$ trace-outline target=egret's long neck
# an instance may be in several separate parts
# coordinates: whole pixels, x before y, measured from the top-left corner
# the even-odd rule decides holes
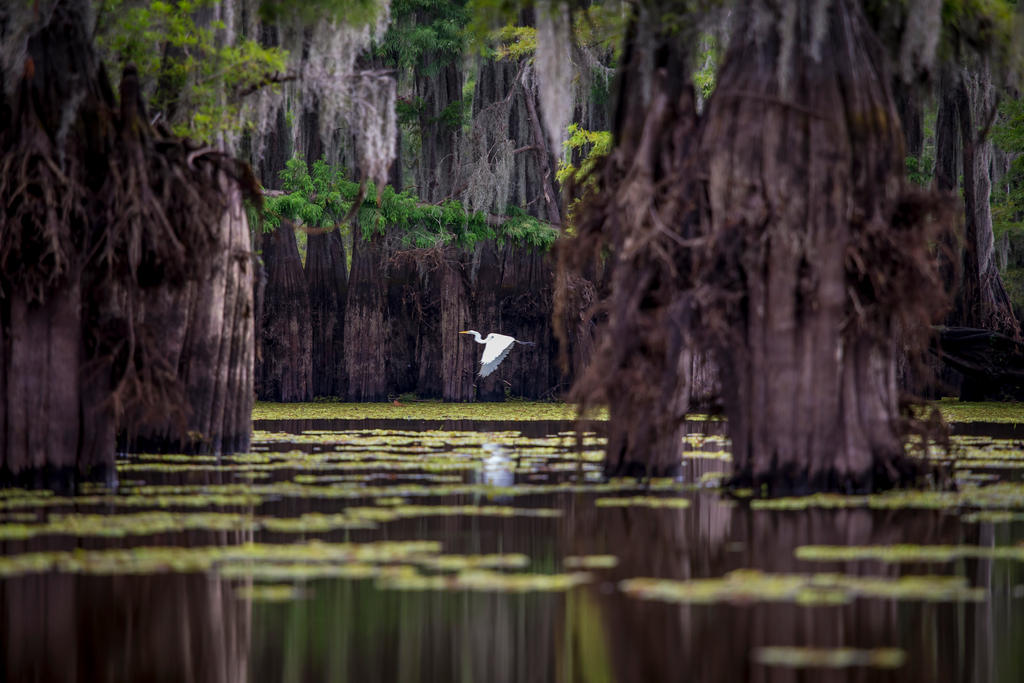
[[[473,335],[476,342],[481,344],[485,343],[483,339],[482,338],[480,333],[474,330],[470,330],[471,334]]]

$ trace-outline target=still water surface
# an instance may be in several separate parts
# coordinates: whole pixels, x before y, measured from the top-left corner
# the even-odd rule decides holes
[[[610,491],[598,482],[600,436],[591,435],[577,456],[569,422],[450,422],[318,420],[259,422],[253,457],[230,459],[132,457],[121,461],[118,487],[85,490],[77,500],[37,500],[8,493],[0,499],[0,575],[0,638],[4,681],[567,681],[957,681],[1024,681],[1024,566],[1020,561],[969,557],[949,562],[811,561],[795,557],[797,546],[918,544],[1013,548],[1024,540],[1024,521],[1010,515],[1001,521],[964,521],[962,509],[844,508],[765,510],[724,498],[713,486],[717,472],[727,470],[721,422],[693,422],[689,428],[685,478],[650,488],[630,482]],[[839,573],[854,577],[959,576],[978,591],[971,600],[846,596],[831,604],[739,594],[680,604],[624,592],[622,580],[640,577],[681,580],[716,578],[741,568],[777,573]],[[451,579],[462,570],[412,559],[420,585],[387,580],[388,567],[409,564],[409,558],[373,558],[363,578],[315,577],[340,562],[352,572],[353,561],[295,556],[214,559],[197,568],[188,549],[240,547],[244,544],[304,544],[315,539],[329,544],[435,540],[443,556],[524,555],[519,566],[485,570],[483,586]],[[784,647],[855,648],[843,667],[794,667],[770,648]],[[350,515],[328,530],[271,528],[260,520],[311,515]],[[494,574],[574,576],[567,587],[538,583],[526,591],[495,581]],[[192,515],[156,529],[130,527],[132,516],[154,510]],[[688,507],[608,505],[598,499],[636,497],[690,501]],[[180,563],[135,564],[147,548],[180,547]],[[987,465],[960,472],[966,479],[1013,479],[1012,471]],[[135,556],[104,564],[87,550],[136,549]],[[586,570],[568,566],[578,556],[608,556]],[[105,536],[120,515],[130,524],[123,536]],[[29,553],[39,560],[36,568],[9,564]],[[105,524],[60,516],[104,514]],[[985,446],[984,429],[962,438]],[[233,513],[236,517],[198,518],[204,512]],[[1004,451],[1021,450],[1010,434]],[[251,499],[210,498],[246,492]]]

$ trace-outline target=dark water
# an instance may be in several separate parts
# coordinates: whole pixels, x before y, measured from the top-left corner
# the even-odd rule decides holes
[[[434,497],[420,502],[449,505],[477,503],[561,509],[560,517],[421,516],[382,523],[375,529],[339,530],[303,535],[197,529],[111,539],[60,534],[0,542],[4,557],[32,551],[129,547],[234,545],[246,541],[289,543],[316,538],[331,542],[440,540],[445,553],[524,553],[531,573],[560,573],[567,555],[616,555],[618,567],[593,571],[591,581],[565,592],[411,591],[380,588],[374,579],[321,579],[300,582],[304,596],[279,602],[253,601],[238,590],[252,581],[205,572],[87,575],[50,571],[0,579],[0,627],[4,680],[13,681],[637,681],[958,681],[1024,681],[1024,565],[1013,561],[976,559],[936,564],[885,564],[874,561],[823,563],[795,559],[794,548],[806,544],[867,545],[904,543],[1011,547],[1024,541],[1024,522],[964,523],[954,510],[817,509],[796,511],[760,511],[723,499],[715,490],[689,490],[686,510],[595,506],[596,492],[542,492],[489,499],[476,492]],[[632,598],[618,589],[619,580],[637,577],[685,579],[716,577],[742,567],[771,572],[839,572],[860,577],[955,573],[986,592],[984,602],[930,602],[860,598],[838,606],[802,606],[790,603],[680,605]],[[897,668],[787,668],[755,662],[760,647],[793,646],[903,649],[907,660]],[[518,431],[525,441],[572,429],[569,423],[388,423],[317,421],[313,423],[260,423],[258,429],[281,432],[369,430]],[[281,517],[341,511],[356,501],[313,496],[269,497],[256,507],[257,514]],[[121,479],[199,488],[235,481],[227,465],[219,471],[122,472]],[[365,471],[398,487],[416,480],[416,471],[388,472],[369,463]],[[688,480],[728,468],[726,461],[689,459]],[[564,481],[580,474],[542,471],[514,476],[518,483]],[[691,433],[721,434],[721,423],[693,423]],[[123,513],[120,508],[90,505],[80,511]],[[291,479],[297,471],[272,471],[271,481]],[[281,452],[296,445],[270,443],[264,447]],[[474,471],[459,475],[467,482],[480,478]]]

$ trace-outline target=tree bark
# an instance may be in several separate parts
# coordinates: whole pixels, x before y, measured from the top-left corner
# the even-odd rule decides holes
[[[553,269],[548,255],[530,246],[506,243],[501,250],[502,263],[500,273],[498,320],[496,330],[524,341],[532,342],[534,346],[517,346],[495,371],[512,396],[535,399],[558,397],[561,377],[557,365],[557,344],[552,330],[553,308]]]
[[[903,140],[881,48],[857,6],[849,0],[837,0],[829,5],[827,35],[819,42],[808,33],[815,2],[797,1],[795,22],[789,25],[763,1],[752,3],[723,66],[700,139],[709,174],[707,234],[736,271],[732,291],[743,299],[719,352],[738,485],[767,486],[772,494],[816,489],[865,490],[912,482],[918,471],[907,461],[899,432],[894,335],[898,319],[924,312],[927,302],[898,299],[909,288],[918,259],[925,259],[927,236],[922,233],[897,234],[893,224],[901,199]],[[755,22],[773,21],[773,29],[767,37],[752,30]],[[893,247],[908,259],[887,265]],[[800,48],[784,51],[788,39]],[[819,62],[809,53],[820,49]],[[888,246],[884,240],[906,239]]]
[[[989,66],[987,62],[961,70],[957,101],[963,159],[963,191],[965,218],[961,286],[957,299],[958,325],[986,328],[1019,339],[1021,333],[996,263],[994,252],[994,239],[990,201],[993,145],[988,133],[995,116],[996,99]]]
[[[443,394],[443,355],[441,308],[442,290],[444,267],[432,259],[428,261],[421,260],[418,264],[419,285],[416,293],[419,312],[419,320],[416,345],[416,364],[418,373],[416,394],[424,398],[441,398]]]
[[[169,419],[166,414],[149,412],[134,414],[130,409],[126,417],[126,437],[122,448],[132,452],[195,452],[221,454],[248,450],[251,432],[251,415],[254,391],[253,259],[248,224],[240,192],[226,179],[222,179],[224,192],[231,202],[221,221],[215,261],[211,259],[206,277],[180,288],[162,287],[146,296],[143,321],[148,334],[153,335],[161,346],[161,354],[181,383],[186,411],[181,419]]]
[[[382,401],[388,397],[388,357],[387,282],[386,247],[384,237],[378,235],[367,241],[358,236],[358,230],[353,245],[352,265],[345,313],[344,336],[345,363],[348,380],[348,401]]]
[[[598,186],[584,204],[577,225],[577,238],[559,247],[559,260],[566,282],[575,275],[595,283],[598,264],[604,263],[602,277],[608,288],[602,288],[597,340],[591,362],[576,379],[571,396],[586,409],[602,403],[610,408],[605,466],[606,475],[675,475],[681,467],[681,425],[689,404],[690,358],[685,330],[687,304],[678,297],[689,276],[689,268],[675,252],[694,235],[700,220],[695,212],[696,182],[693,172],[698,122],[685,42],[667,28],[657,8],[641,5],[626,31],[615,103],[614,148],[594,175]],[[567,286],[559,291],[561,318],[570,310]],[[574,324],[586,328],[592,314],[589,310]]]
[[[492,241],[485,241],[477,244],[472,254],[466,256],[474,261],[471,273],[476,274],[471,280],[472,301],[470,306],[472,318],[469,327],[476,329],[485,337],[492,331],[526,340],[518,335],[519,331],[506,327],[502,321],[501,310],[505,304],[505,293],[502,289],[505,260],[498,246]],[[503,381],[503,371],[506,365],[511,359],[511,353],[494,372],[487,377],[475,376],[476,388],[476,399],[482,401],[503,401],[505,397],[505,385]],[[484,347],[473,343],[475,359],[480,357]],[[470,372],[477,373],[479,369],[479,362],[469,368]],[[463,341],[471,338],[464,335]]]
[[[470,318],[470,300],[468,282],[465,265],[456,252],[447,254],[442,271],[441,298],[442,396],[445,401],[462,402],[471,401],[474,396],[474,382],[477,375],[479,346],[467,335],[459,335],[460,330],[468,329]]]
[[[344,397],[346,393],[346,381],[344,351],[344,327],[348,286],[347,266],[344,245],[340,234],[335,230],[324,234],[312,234],[308,236],[305,272],[310,301],[312,336],[312,391],[314,396]]]
[[[417,351],[418,332],[421,321],[418,303],[420,296],[418,289],[420,285],[416,260],[400,249],[391,252],[387,260],[387,314],[389,355],[387,359],[389,392],[395,394],[415,392],[419,377]]]
[[[291,402],[311,400],[312,396],[312,334],[310,305],[305,277],[293,230],[290,224],[283,222],[274,232],[263,234],[263,255],[267,276],[262,313],[264,317],[260,326],[262,359],[257,371],[257,395],[260,400]]]
[[[463,77],[460,63],[454,59],[442,65],[433,65],[433,70],[423,63],[414,81],[414,95],[420,100],[419,121],[421,147],[416,168],[417,193],[425,202],[436,203],[452,197],[452,185],[456,176],[458,139],[461,128],[461,112],[452,109],[461,106]]]
[[[907,155],[919,158],[923,154],[924,142],[924,113],[918,92],[915,84],[904,83],[899,79],[894,79],[894,92],[896,104],[903,130]]]
[[[148,294],[163,287],[214,286],[207,278],[219,265],[249,258],[248,247],[240,257],[221,241],[225,211],[239,209],[239,189],[255,192],[250,169],[214,151],[174,137],[164,127],[151,125],[143,107],[137,71],[128,66],[122,76],[118,103],[87,32],[92,11],[84,0],[59,0],[43,12],[14,12],[0,22],[0,40],[11,47],[0,58],[0,329],[0,471],[30,484],[65,485],[70,479],[113,471],[116,430],[147,410],[165,417],[193,410],[222,439],[248,438],[251,390],[241,392],[241,404],[231,404],[232,381],[227,370],[248,367],[244,359],[231,359],[232,348],[215,342],[202,393],[177,373],[164,354],[164,339],[147,325],[143,313]],[[226,334],[246,347],[244,325],[238,320],[225,324]],[[240,425],[230,421],[230,411],[245,413]],[[239,300],[230,298],[229,310],[234,312]]]

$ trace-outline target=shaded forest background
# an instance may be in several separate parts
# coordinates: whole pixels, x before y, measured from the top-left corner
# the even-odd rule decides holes
[[[684,411],[723,401],[738,443],[769,444],[801,410],[790,404],[786,420],[761,420],[765,379],[805,361],[836,381],[836,415],[821,420],[824,441],[858,434],[861,475],[881,453],[901,454],[896,389],[932,395],[950,391],[971,399],[1014,397],[1024,376],[1019,318],[1024,300],[1024,106],[1020,97],[1019,7],[1008,1],[808,2],[580,4],[378,0],[52,0],[3,9],[3,144],[5,220],[0,248],[5,409],[0,438],[9,452],[108,452],[114,433],[126,448],[231,450],[247,448],[245,418],[252,400],[301,401],[322,397],[375,402],[409,394],[455,401],[566,397],[612,408],[609,463],[671,461]],[[468,327],[535,342],[511,356],[486,381],[476,379],[478,347],[456,333]],[[30,402],[79,415],[63,443],[28,420]],[[40,338],[68,353],[68,373],[25,370],[48,364]],[[815,185],[814,155],[826,159],[832,196]],[[946,364],[915,358],[927,336]],[[71,398],[56,398],[69,373],[81,390]],[[764,245],[790,245],[787,262]],[[773,145],[781,167],[764,161]],[[67,198],[48,214],[48,197]]]
[[[328,396],[354,400],[385,400],[407,393],[450,400],[500,400],[507,395],[549,399],[564,395],[593,344],[594,303],[608,284],[600,259],[586,275],[561,282],[572,294],[553,322],[555,280],[551,248],[560,231],[572,231],[572,212],[586,191],[590,169],[611,144],[613,84],[630,11],[625,4],[604,3],[560,14],[544,5],[511,13],[499,6],[432,0],[349,3],[170,2],[138,3],[107,0],[97,6],[96,39],[112,72],[128,62],[138,63],[151,118],[168,121],[176,132],[207,141],[250,162],[268,198],[262,211],[251,211],[250,224],[262,267],[257,282],[257,395],[263,400],[296,401]],[[881,33],[928,32],[939,57],[925,68],[914,64],[907,40],[894,55],[894,86],[905,135],[907,178],[920,185],[957,193],[964,199],[964,225],[952,243],[946,279],[955,306],[945,324],[999,331],[1016,340],[1024,295],[1024,109],[1011,78],[1013,3],[944,4],[941,27],[913,26],[921,8],[895,9],[881,2],[865,6]],[[734,19],[723,9],[706,13],[686,36],[698,109],[712,93]],[[493,378],[475,383],[475,347],[454,334],[467,326],[536,341],[536,348],[509,357]],[[559,22],[572,25],[564,54],[538,54],[538,31],[557,31]],[[947,391],[959,391],[963,380],[956,371],[943,370]],[[566,354],[559,364],[559,334]]]

